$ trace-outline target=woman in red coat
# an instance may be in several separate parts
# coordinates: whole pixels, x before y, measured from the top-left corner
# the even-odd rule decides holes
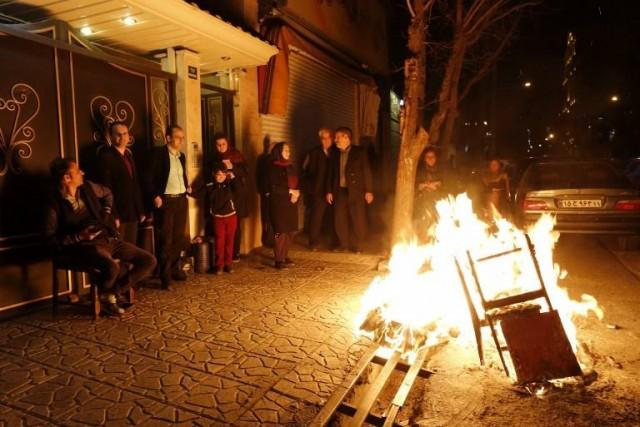
[[[234,250],[233,259],[235,263],[239,260],[241,235],[241,219],[248,217],[248,199],[247,194],[248,172],[248,166],[241,152],[235,148],[231,146],[226,135],[220,134],[214,136],[214,149],[213,164],[222,163],[226,166],[229,179],[233,182],[233,201],[237,212],[238,222],[234,239]]]
[[[298,202],[300,195],[298,179],[295,166],[291,160],[291,150],[288,144],[281,142],[272,147],[272,159],[268,167],[267,176],[270,217],[275,235],[274,253],[275,257],[275,268],[281,269],[293,264],[288,255],[289,248],[298,229]]]

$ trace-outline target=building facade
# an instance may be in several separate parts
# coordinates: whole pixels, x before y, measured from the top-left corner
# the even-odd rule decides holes
[[[143,174],[150,149],[164,143],[164,127],[173,122],[185,128],[188,177],[194,189],[202,186],[210,169],[214,133],[225,132],[246,158],[253,175],[258,158],[275,142],[288,141],[299,161],[316,142],[317,128],[345,126],[353,128],[356,142],[367,146],[379,171],[377,187],[382,190],[389,155],[389,105],[386,7],[384,1],[283,1],[241,0],[230,2],[167,0],[111,0],[99,2],[22,0],[0,4],[0,151],[0,316],[51,298],[51,265],[41,237],[42,202],[48,195],[47,166],[56,155],[76,158],[89,177],[93,176],[98,148],[110,143],[106,130],[115,119],[128,123],[134,138],[130,148]],[[254,174],[251,180],[250,214],[243,224],[242,253],[261,245],[260,209]],[[188,232],[192,239],[205,233],[202,196],[190,199]],[[74,285],[87,288],[86,278],[66,275],[64,294],[75,292]],[[147,221],[140,236],[142,244],[153,250],[153,222]]]

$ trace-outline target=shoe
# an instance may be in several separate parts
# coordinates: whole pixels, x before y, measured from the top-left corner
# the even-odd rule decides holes
[[[235,263],[239,263],[240,261],[240,255],[234,255],[232,259],[232,262]]]
[[[285,265],[290,266],[294,266],[295,264],[292,259],[287,257],[286,259],[285,257],[284,263]]]
[[[362,254],[362,249],[358,248],[355,248],[351,249],[351,253],[352,252],[355,254]]]
[[[217,275],[221,275],[223,274],[223,270],[220,268],[215,268],[214,270],[214,274]]]
[[[287,269],[287,267],[285,263],[284,262],[276,261],[274,267],[279,270]]]
[[[174,289],[175,288],[171,285],[170,281],[162,281],[161,285],[161,289],[164,290],[169,291],[173,291]]]
[[[346,248],[345,248],[341,246],[338,246],[334,248],[333,247],[332,252],[339,253],[343,253],[347,252]]]
[[[187,280],[187,276],[185,272],[181,270],[179,270],[172,273],[172,279],[178,281],[185,281]]]
[[[224,268],[224,272],[229,273],[233,273],[233,268],[230,266],[225,266]]]
[[[107,302],[102,302],[102,309],[108,314],[106,315],[115,316],[120,316],[124,314],[125,314],[125,310],[117,305],[116,303],[105,301]]]
[[[122,308],[126,309],[130,308],[133,304],[131,304],[126,296],[122,294],[118,294],[120,295],[117,295],[117,305]]]

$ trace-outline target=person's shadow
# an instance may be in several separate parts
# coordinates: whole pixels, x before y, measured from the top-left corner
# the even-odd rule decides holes
[[[269,162],[271,157],[270,152],[272,143],[270,135],[265,135],[263,142],[263,150],[261,154],[259,154],[256,160],[256,188],[260,196],[260,212],[262,228],[261,233],[261,241],[263,246],[270,247],[274,247],[274,233],[271,226],[269,210],[269,200],[266,195],[269,191],[267,181],[267,175]]]

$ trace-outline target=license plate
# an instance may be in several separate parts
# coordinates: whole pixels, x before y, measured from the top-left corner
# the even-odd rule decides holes
[[[586,199],[584,200],[560,200],[558,205],[562,208],[602,208],[602,200],[598,199]]]

